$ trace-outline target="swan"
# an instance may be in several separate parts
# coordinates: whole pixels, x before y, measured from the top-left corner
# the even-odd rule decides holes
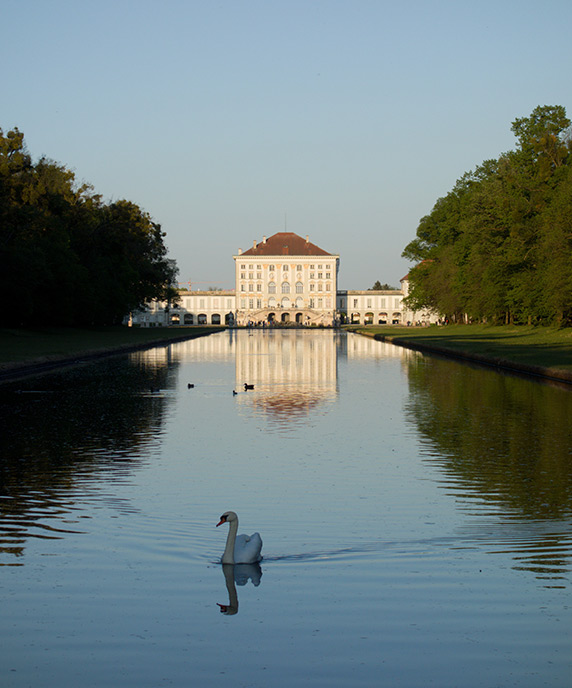
[[[225,550],[222,557],[222,564],[229,564],[254,563],[261,561],[262,540],[258,532],[250,536],[244,535],[237,536],[238,524],[238,517],[236,513],[231,511],[226,511],[221,517],[217,527],[225,523],[229,523],[229,530],[227,538]]]

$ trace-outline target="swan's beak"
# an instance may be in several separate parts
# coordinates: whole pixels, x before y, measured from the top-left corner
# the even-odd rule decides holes
[[[221,525],[226,522],[226,519],[221,519],[219,523],[215,526],[217,527]]]

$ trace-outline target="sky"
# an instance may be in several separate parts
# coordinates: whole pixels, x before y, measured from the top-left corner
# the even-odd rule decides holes
[[[377,280],[396,286],[411,266],[400,254],[415,236],[419,221],[464,173],[516,146],[510,123],[541,105],[563,105],[572,118],[572,40],[572,3],[568,0],[478,0],[393,0],[0,0],[2,85],[0,93],[0,128],[5,132],[18,126],[35,161],[43,155],[74,170],[78,183],[90,183],[106,202],[123,199],[136,203],[162,226],[170,256],[178,262],[180,283],[191,283],[193,289],[234,288],[234,255],[275,232],[292,231],[340,257],[339,289],[368,289]]]

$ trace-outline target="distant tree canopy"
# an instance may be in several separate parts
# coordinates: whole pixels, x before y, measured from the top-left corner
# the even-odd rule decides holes
[[[386,290],[396,290],[396,288],[392,286],[387,283],[381,284],[379,280],[377,280],[372,287],[368,290],[372,291],[377,290],[381,291]]]
[[[570,123],[563,106],[538,106],[529,117],[516,119],[511,125],[518,142],[517,150],[502,154],[497,160],[486,160],[473,171],[464,174],[446,196],[437,200],[430,214],[420,220],[416,238],[407,245],[402,255],[416,263],[409,273],[410,286],[409,305],[414,309],[430,307],[455,320],[465,317],[492,322],[572,325],[572,149]]]
[[[89,185],[77,186],[74,173],[63,166],[43,157],[34,165],[26,149],[23,134],[16,128],[5,134],[0,128],[0,288],[4,303],[3,325],[51,324],[83,326],[117,324],[134,308],[153,298],[168,298],[175,293],[176,264],[168,258],[161,227],[134,203],[123,199],[106,205]]]

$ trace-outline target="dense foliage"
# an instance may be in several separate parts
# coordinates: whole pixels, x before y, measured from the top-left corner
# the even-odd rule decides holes
[[[572,145],[570,137],[570,122],[562,106],[538,106],[528,118],[515,119],[511,127],[518,140],[518,147],[494,160],[488,160],[459,179],[451,191],[437,201],[430,214],[421,219],[415,239],[406,246],[403,255],[417,265],[410,272],[410,295],[407,300],[413,309],[430,307],[454,320],[469,319],[491,322],[572,325]]]
[[[76,185],[74,173],[59,164],[42,157],[35,165],[26,150],[23,135],[17,128],[4,134],[0,128],[0,292],[3,298],[3,325],[53,324],[82,326],[116,324],[131,310],[151,298],[166,298],[172,293],[177,271],[174,261],[168,259],[162,228],[134,203],[124,200],[105,204],[89,185]]]

